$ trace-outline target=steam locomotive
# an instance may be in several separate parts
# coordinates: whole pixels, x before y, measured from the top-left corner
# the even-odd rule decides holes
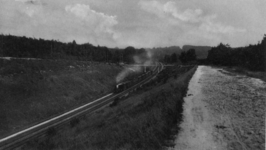
[[[146,78],[151,75],[152,75],[153,71],[148,71],[144,73],[139,76],[134,78],[134,79],[122,82],[117,84],[114,89],[114,93],[119,93],[129,88],[137,83],[142,80]]]

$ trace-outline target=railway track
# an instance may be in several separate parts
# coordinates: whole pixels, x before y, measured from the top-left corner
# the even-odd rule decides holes
[[[26,142],[34,138],[37,138],[45,136],[50,132],[54,130],[59,130],[61,129],[59,128],[68,123],[72,120],[93,112],[113,102],[114,99],[128,95],[128,94],[144,84],[148,82],[155,76],[163,69],[163,64],[160,63],[155,70],[152,75],[151,75],[133,86],[127,89],[126,90],[116,94],[112,93],[110,93],[98,99],[65,113],[58,116],[50,119],[38,124],[8,136],[4,138],[0,139],[0,150],[13,149],[17,148],[21,146]]]

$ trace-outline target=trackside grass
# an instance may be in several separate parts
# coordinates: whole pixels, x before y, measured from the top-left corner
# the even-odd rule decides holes
[[[64,127],[65,129],[44,139],[41,139],[28,142],[22,149],[67,149],[71,150],[76,149],[90,149],[94,150],[103,149],[122,149],[120,150],[136,149],[151,150],[162,149],[166,146],[170,146],[174,144],[173,142],[174,136],[179,130],[178,125],[182,120],[183,104],[183,98],[186,94],[189,80],[190,80],[196,69],[196,67],[184,68],[177,69],[179,68],[168,67],[164,73],[168,74],[168,78],[160,81],[161,82],[153,81],[153,84],[148,84],[142,89],[133,94],[128,98],[121,101],[115,106],[103,108],[92,115],[77,120],[68,126]]]
[[[60,114],[83,104],[91,101],[108,93],[112,92],[115,84],[115,77],[123,68],[114,64],[109,64],[85,61],[65,60],[24,60],[20,59],[6,60],[0,59],[0,134],[0,138],[42,121],[46,119]]]

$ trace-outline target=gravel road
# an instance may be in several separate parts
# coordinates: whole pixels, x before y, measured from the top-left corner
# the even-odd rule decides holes
[[[189,84],[189,90],[185,98],[183,118],[183,123],[180,124],[181,129],[180,133],[176,136],[175,147],[173,148],[169,148],[169,150],[265,150],[265,112],[266,90],[266,83],[261,80],[245,76],[242,76],[231,73],[221,69],[204,66],[199,66]]]

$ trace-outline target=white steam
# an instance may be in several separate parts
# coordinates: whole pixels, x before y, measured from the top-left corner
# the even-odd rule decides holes
[[[146,50],[146,56],[141,55],[137,55],[133,56],[134,62],[134,64],[129,65],[125,65],[125,69],[124,69],[118,74],[116,78],[116,82],[119,83],[121,82],[128,76],[132,73],[139,73],[143,71],[148,67],[154,66],[154,64],[155,64],[153,59],[152,58],[153,55],[151,51],[150,50]]]

